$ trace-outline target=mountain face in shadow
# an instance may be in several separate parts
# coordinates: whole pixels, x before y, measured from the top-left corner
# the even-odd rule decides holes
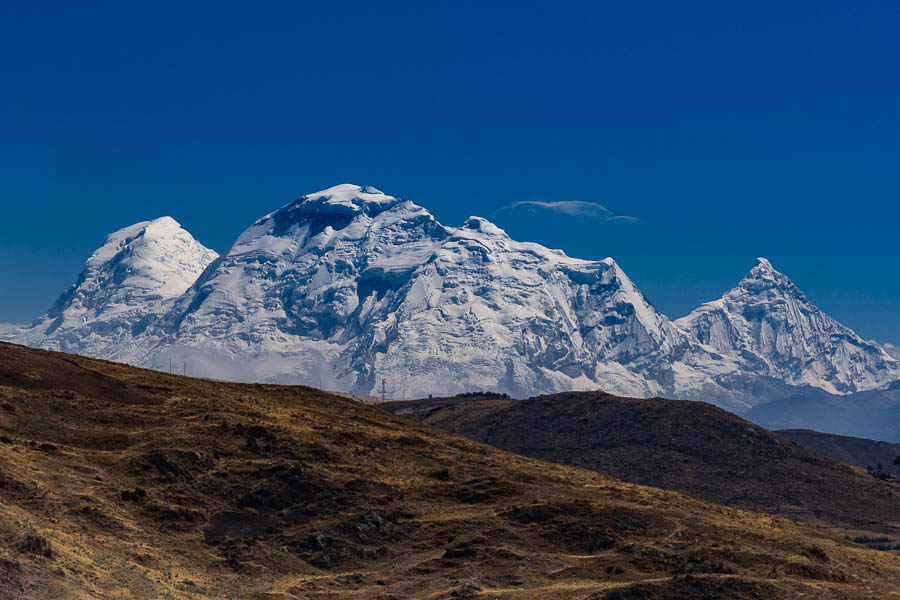
[[[862,468],[821,455],[712,405],[700,402],[625,398],[597,393],[568,393],[517,400],[492,397],[432,399],[381,404],[385,409],[514,453],[611,474],[626,481],[684,492],[702,499],[732,506],[771,513],[829,527],[844,533],[898,536],[900,544],[900,479],[879,480]]]

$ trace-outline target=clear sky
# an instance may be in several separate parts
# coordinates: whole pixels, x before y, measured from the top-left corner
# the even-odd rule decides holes
[[[900,2],[816,2],[446,2],[395,4],[338,2],[0,3],[0,322],[37,317],[75,279],[84,260],[109,232],[137,221],[170,214],[205,244],[221,252],[251,221],[300,195],[344,182],[367,184],[426,206],[445,225],[458,225],[470,213],[490,218],[516,238],[533,240],[585,259],[613,256],[658,308],[674,319],[730,288],[761,255],[785,272],[822,308],[866,337],[900,344],[900,206]]]

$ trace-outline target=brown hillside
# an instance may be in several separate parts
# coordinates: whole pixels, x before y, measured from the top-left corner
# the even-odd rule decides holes
[[[713,505],[679,494],[628,484],[601,474],[516,456],[344,399],[307,388],[228,384],[168,375],[103,362],[1,344],[0,359],[0,598],[232,598],[269,600],[303,598],[888,598],[900,590],[900,568],[894,556],[861,548],[811,527],[769,516]]]
[[[900,444],[854,437],[819,432],[806,429],[790,429],[774,431],[779,435],[821,454],[866,468],[877,469],[877,465],[881,464],[884,470],[896,474],[899,468],[894,462],[900,454]]]
[[[382,404],[384,408],[514,453],[603,472],[631,482],[684,492],[705,500],[736,507],[773,513],[837,530],[841,534],[862,540],[874,539],[880,548],[900,544],[900,479],[880,480],[861,468],[820,455],[708,403],[658,399],[626,399],[599,393],[566,393],[520,401],[496,398],[452,398]]]

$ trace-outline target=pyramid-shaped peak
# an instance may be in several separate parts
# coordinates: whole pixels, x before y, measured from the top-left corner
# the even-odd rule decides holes
[[[766,258],[762,257],[758,257],[747,275],[747,278],[755,279],[766,278],[785,277],[783,273],[774,268],[771,262]]]
[[[92,255],[87,262],[88,267],[104,264],[115,257],[119,252],[128,247],[153,245],[178,246],[188,245],[202,247],[173,217],[164,216],[152,220],[139,222],[116,231],[106,236],[102,244]]]
[[[167,216],[140,222],[110,233],[87,260],[77,282],[57,300],[46,315],[55,318],[65,314],[75,322],[104,321],[121,313],[142,314],[152,310],[157,303],[184,293],[208,265],[219,256],[216,252],[203,246],[173,218]]]
[[[738,285],[739,288],[749,285],[754,287],[763,286],[771,286],[797,288],[788,276],[774,268],[771,262],[767,259],[759,256],[753,266]]]
[[[756,263],[754,266],[754,268],[764,271],[773,272],[775,270],[771,263],[767,258],[763,257],[756,257]]]
[[[186,282],[191,283],[190,277],[196,277],[203,268],[218,256],[216,252],[205,247],[200,243],[172,217],[166,216],[147,221],[139,222],[109,234],[101,245],[86,262],[85,267],[88,271],[126,268],[132,274],[148,268],[163,279],[168,278],[167,272],[171,269],[185,272]]]
[[[693,335],[700,342],[725,355],[743,359],[755,357],[754,369],[792,385],[812,385],[833,393],[843,393],[874,388],[897,375],[890,359],[877,344],[866,342],[850,329],[836,321],[821,310],[785,275],[775,269],[767,259],[759,257],[746,276],[734,287],[717,300],[705,303],[688,315],[676,321],[676,326]]]

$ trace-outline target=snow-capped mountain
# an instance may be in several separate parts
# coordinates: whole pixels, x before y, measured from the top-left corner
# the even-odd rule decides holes
[[[717,300],[705,303],[690,314],[676,321],[676,325],[719,353],[739,360],[747,371],[777,379],[792,385],[808,385],[821,388],[832,393],[845,393],[876,388],[900,377],[897,361],[881,347],[865,340],[818,309],[788,277],[774,269],[768,260],[759,257],[756,264],[737,286]]]
[[[303,197],[263,217],[246,229],[221,257],[201,245],[169,218],[141,223],[112,234],[88,262],[78,282],[35,324],[0,335],[14,341],[165,369],[174,364],[194,375],[245,381],[294,382],[361,394],[378,394],[383,379],[392,398],[490,389],[522,396],[573,389],[597,389],[633,396],[661,395],[710,400],[732,409],[745,409],[786,384],[806,384],[837,392],[870,389],[898,377],[897,361],[819,312],[790,282],[763,259],[733,291],[673,324],[654,308],[613,260],[580,260],[533,243],[515,241],[490,221],[472,216],[459,228],[444,227],[423,207],[367,187],[345,184]]]
[[[472,389],[502,389],[518,395],[553,389],[589,389],[599,386],[624,393],[646,395],[665,391],[666,370],[658,359],[682,342],[680,333],[646,301],[613,260],[582,261],[535,244],[516,242],[490,222],[473,216],[458,228],[443,227],[425,208],[366,187],[343,185],[303,197],[254,223],[175,305],[153,334],[170,337],[149,364],[163,368],[172,357],[177,365],[189,360],[193,372],[260,381],[302,381],[357,393],[372,393],[385,378],[393,395],[460,392]]]
[[[30,345],[76,353],[118,358],[118,346],[123,343],[130,344],[139,325],[165,312],[167,303],[183,294],[218,255],[197,241],[172,218],[163,217],[154,220],[135,224],[110,234],[87,261],[77,281],[63,293],[46,314],[27,327],[5,331],[5,336]]]

